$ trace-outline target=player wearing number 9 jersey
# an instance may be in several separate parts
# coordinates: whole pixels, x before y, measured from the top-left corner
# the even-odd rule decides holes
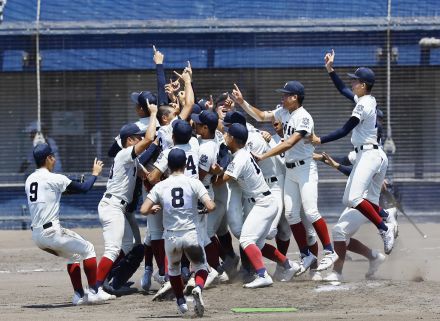
[[[184,252],[195,268],[195,279],[196,285],[192,292],[194,299],[196,316],[203,316],[204,306],[201,293],[208,275],[208,270],[205,253],[202,244],[204,231],[200,230],[197,203],[199,199],[206,207],[209,212],[215,210],[215,205],[202,183],[197,179],[185,175],[187,164],[186,152],[179,148],[174,148],[168,152],[167,166],[171,172],[170,177],[155,185],[148,195],[146,200],[142,206],[141,211],[144,215],[151,212],[154,204],[160,204],[162,208],[163,218],[165,249],[168,260],[168,270],[171,285],[175,294],[179,312],[185,314],[188,310],[183,293],[183,283],[180,262]]]
[[[103,164],[95,159],[92,176],[82,183],[73,181],[63,175],[53,173],[56,161],[53,151],[48,144],[38,144],[32,152],[38,169],[28,177],[25,184],[25,189],[32,221],[31,226],[33,240],[39,248],[49,253],[68,259],[67,269],[74,289],[73,304],[77,305],[105,300],[110,296],[106,293],[99,293],[96,284],[96,274],[97,270],[94,246],[75,232],[61,227],[59,220],[60,199],[63,192],[74,193],[85,193],[91,189],[97,177],[101,173]],[[90,291],[88,295],[85,294],[82,286],[80,264],[82,260]]]

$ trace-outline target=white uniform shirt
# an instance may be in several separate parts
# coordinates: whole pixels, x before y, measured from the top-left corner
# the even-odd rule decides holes
[[[173,133],[173,127],[172,127],[174,122],[180,118],[176,117],[168,124],[163,126],[161,126],[157,132],[157,136],[159,143],[159,147],[163,150],[169,149],[170,148],[174,145],[172,137]]]
[[[362,145],[369,144],[373,144],[377,145],[377,129],[376,125],[377,113],[377,106],[376,101],[374,97],[370,95],[366,95],[359,98],[356,96],[354,97],[356,105],[352,113],[352,115],[360,120],[359,124],[353,129],[352,134],[351,141],[354,147],[358,147]]]
[[[266,192],[270,190],[264,178],[262,171],[248,150],[242,148],[233,155],[234,158],[228,166],[225,174],[235,179],[238,183],[243,192],[243,196],[247,198],[253,198],[262,197],[264,192]]]
[[[59,214],[60,200],[62,193],[66,190],[67,186],[71,183],[70,179],[63,175],[49,172],[46,168],[39,168],[26,179],[25,187],[31,219],[31,227],[39,227],[45,224],[59,219]]]
[[[263,154],[271,149],[271,148],[261,135],[261,133],[257,131],[253,132],[249,132],[247,141],[246,145],[246,149],[251,152],[257,154]],[[264,178],[269,178],[274,177],[280,174],[276,172],[277,166],[276,162],[277,162],[275,157],[271,157],[259,162],[258,164],[261,169],[263,173]]]
[[[191,177],[198,179],[199,155],[199,146],[198,142],[196,138],[192,137],[189,142],[189,143],[181,145],[176,145],[169,149],[162,151],[154,164],[155,167],[159,169],[162,173],[166,173],[168,169],[168,155],[172,148],[178,148],[184,150],[187,158],[185,173],[186,176]]]
[[[198,201],[206,194],[208,193],[206,189],[200,181],[182,174],[173,175],[155,185],[147,196],[151,201],[157,204],[160,203],[163,210],[163,223],[164,229],[173,231],[182,230],[189,230],[197,227],[199,220],[197,206]]]
[[[137,171],[139,164],[137,157],[133,159],[132,155],[133,153],[134,146],[132,146],[123,149],[115,156],[113,164],[110,170],[109,178],[107,184],[106,192],[129,203],[132,201],[133,194],[135,186],[137,174]]]
[[[314,124],[313,119],[309,113],[302,106],[291,113],[286,108],[280,107],[273,111],[275,119],[282,122],[285,141],[297,131],[306,131],[308,135],[312,133],[314,129]],[[312,157],[315,147],[311,144],[305,144],[304,139],[302,139],[291,148],[285,152],[285,161],[289,163],[295,162],[307,159]]]
[[[208,173],[213,165],[217,162],[217,158],[219,153],[219,145],[217,142],[216,138],[212,139],[199,139],[200,146],[199,149],[199,168],[207,172],[208,172],[203,179],[202,182],[205,187],[211,185],[211,179],[213,175]]]

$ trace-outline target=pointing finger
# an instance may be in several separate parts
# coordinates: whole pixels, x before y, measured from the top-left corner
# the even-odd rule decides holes
[[[155,54],[157,51],[156,47],[155,46],[154,44],[153,46],[153,50]]]

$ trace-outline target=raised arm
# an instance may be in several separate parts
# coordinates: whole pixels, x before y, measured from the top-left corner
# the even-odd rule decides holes
[[[161,52],[157,50],[155,46],[153,44],[153,50],[154,54],[153,56],[153,60],[156,66],[157,89],[158,95],[158,106],[166,105],[169,103],[167,94],[165,91],[166,80],[165,76],[164,65],[163,67],[164,56]]]
[[[100,174],[102,171],[103,165],[104,165],[102,161],[98,160],[95,157],[92,172],[92,176],[89,177],[86,181],[82,182],[72,181],[68,186],[67,185],[66,192],[70,194],[87,193],[93,186],[97,178]]]
[[[180,113],[181,120],[182,119],[187,120],[190,116],[192,112],[192,108],[194,104],[195,99],[194,98],[194,93],[192,88],[191,79],[192,70],[191,67],[189,60],[188,62],[188,66],[187,66],[182,74],[180,74],[175,71],[174,72],[184,83],[184,92],[185,94],[184,105]]]
[[[149,104],[149,102],[147,99],[147,104],[148,108],[150,111],[150,120],[144,139],[143,139],[137,143],[134,147],[134,151],[136,155],[137,156],[138,156],[143,152],[154,142],[156,133],[157,121],[157,106],[153,104]]]
[[[345,84],[339,77],[336,73],[333,67],[334,62],[335,54],[334,50],[332,48],[332,52],[326,54],[324,59],[325,61],[325,66],[330,77],[338,91],[344,96],[353,102],[354,102],[354,98],[355,96],[351,89],[346,86]]]
[[[263,111],[251,105],[245,100],[244,99],[242,94],[239,88],[235,83],[234,85],[235,89],[232,90],[232,95],[236,103],[240,105],[251,117],[260,122],[266,121],[265,122],[273,121],[274,117],[273,113],[271,112]]]

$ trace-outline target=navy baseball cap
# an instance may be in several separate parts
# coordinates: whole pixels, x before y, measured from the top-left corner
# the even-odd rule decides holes
[[[172,169],[180,168],[185,167],[187,158],[185,153],[182,149],[178,148],[172,148],[168,155],[168,167]]]
[[[173,136],[178,137],[179,137],[179,141],[188,141],[191,139],[192,135],[192,128],[190,124],[186,121],[179,119],[175,121],[174,122],[172,126],[173,128]]]
[[[217,128],[218,124],[218,114],[210,111],[203,110],[200,114],[196,114],[192,113],[191,118],[195,123],[207,125],[210,130],[213,131]]]
[[[214,103],[215,107],[216,107],[224,102],[228,99],[229,95],[230,94],[226,92],[224,93],[223,93],[216,98]]]
[[[278,89],[275,91],[279,92],[293,95],[297,95],[303,97],[305,96],[304,86],[298,81],[287,81],[282,89]]]
[[[201,105],[195,104],[194,104],[192,108],[192,114],[199,114],[203,111],[201,107],[199,106]]]
[[[205,99],[201,99],[196,103],[199,107],[200,105],[201,110],[205,110],[207,109],[206,104],[209,101]]]
[[[134,123],[130,123],[125,125],[121,128],[121,129],[119,134],[121,139],[124,140],[131,136],[136,135],[144,135],[145,133],[146,132],[142,130]]]
[[[369,68],[365,67],[361,67],[357,69],[354,74],[350,73],[346,74],[351,78],[354,79],[358,79],[370,85],[374,85],[375,79],[375,75],[373,71]]]
[[[148,110],[147,102],[147,98],[150,104],[154,104],[157,105],[157,97],[152,92],[148,91],[144,91],[140,92],[134,92],[131,94],[131,98],[132,102],[141,106],[144,110]]]
[[[239,123],[234,123],[229,127],[225,127],[224,130],[230,135],[235,138],[239,139],[245,143],[247,143],[246,142],[248,138],[248,132],[247,127]]]
[[[230,125],[236,123],[242,124],[242,125],[246,126],[246,120],[245,116],[241,113],[236,111],[230,111],[228,112],[227,112],[223,120],[224,125]]]
[[[46,143],[42,143],[35,146],[33,150],[33,155],[34,159],[37,164],[41,164],[47,157],[54,154],[50,146]]]

